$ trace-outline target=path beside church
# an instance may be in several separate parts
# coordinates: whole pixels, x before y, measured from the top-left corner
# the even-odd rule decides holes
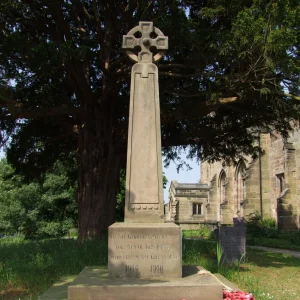
[[[297,258],[300,258],[300,252],[298,251],[285,249],[275,248],[266,247],[258,246],[247,246],[247,248],[255,249],[270,252],[283,254],[287,254]]]

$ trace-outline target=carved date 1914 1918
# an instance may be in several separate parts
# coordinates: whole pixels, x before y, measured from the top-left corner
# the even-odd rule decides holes
[[[138,265],[126,265],[125,269],[126,273],[127,276],[132,277],[136,277],[138,274]]]
[[[151,265],[151,272],[154,273],[159,274],[157,275],[162,275],[163,273],[163,265]]]

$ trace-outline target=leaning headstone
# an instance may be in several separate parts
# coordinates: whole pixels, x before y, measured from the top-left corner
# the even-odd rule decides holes
[[[233,221],[234,227],[245,227],[245,223],[244,218],[240,217],[237,217],[233,218]]]
[[[222,261],[226,263],[237,263],[245,261],[246,249],[246,229],[244,225],[244,218],[233,218],[234,227],[229,227],[221,226],[219,232],[219,241],[223,251],[222,257]]]

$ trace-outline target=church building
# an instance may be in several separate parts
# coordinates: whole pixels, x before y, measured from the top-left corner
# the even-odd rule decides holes
[[[275,218],[279,229],[290,230],[300,228],[300,133],[296,128],[285,142],[279,134],[260,133],[259,141],[264,153],[256,159],[245,157],[231,165],[226,165],[221,162],[210,163],[206,162],[201,162],[201,176],[200,183],[190,184],[183,184],[172,180],[169,192],[169,202],[165,206],[165,219],[178,224],[183,228],[199,228],[199,224],[232,224],[233,217],[247,217],[254,213],[260,214],[265,218]]]

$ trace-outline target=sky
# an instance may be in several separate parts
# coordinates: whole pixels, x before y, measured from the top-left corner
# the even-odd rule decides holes
[[[186,168],[184,168],[177,173],[176,167],[176,163],[170,163],[169,167],[167,168],[166,169],[163,165],[163,171],[168,180],[167,186],[164,190],[164,202],[167,203],[168,201],[168,196],[169,192],[170,184],[172,180],[176,180],[180,183],[198,183],[200,179],[200,166],[196,159],[192,160],[188,159],[185,159],[186,163],[188,163],[192,169],[193,170],[186,170]],[[183,153],[182,158],[182,160],[185,156]]]

